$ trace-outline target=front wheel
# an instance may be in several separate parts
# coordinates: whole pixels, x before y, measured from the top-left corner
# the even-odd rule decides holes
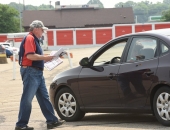
[[[84,117],[85,113],[86,112],[81,111],[78,103],[72,91],[68,88],[64,88],[60,90],[59,91],[56,95],[55,100],[55,107],[58,114],[61,119],[68,121],[76,121],[80,120]]]
[[[154,113],[157,119],[162,125],[166,126],[170,126],[170,87],[164,86],[166,87],[160,87],[162,88],[158,89],[154,96],[153,105],[153,107]]]

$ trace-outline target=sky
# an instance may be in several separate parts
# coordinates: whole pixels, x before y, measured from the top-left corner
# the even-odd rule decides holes
[[[55,2],[58,1],[60,1],[60,5],[71,5],[69,4],[76,5],[80,5],[87,4],[89,1],[90,0],[0,0],[0,3],[3,4],[9,4],[10,2],[14,2],[23,4],[23,1],[25,1],[25,5],[29,5],[30,4],[36,6],[38,6],[42,4],[50,4],[50,1],[51,1],[51,5],[55,6]],[[113,8],[115,4],[119,3],[120,2],[126,2],[131,0],[100,0],[103,4],[105,8]],[[162,2],[164,1],[162,0],[146,0],[151,2],[153,3]],[[145,0],[132,0],[130,1],[138,2],[143,1],[147,1]]]

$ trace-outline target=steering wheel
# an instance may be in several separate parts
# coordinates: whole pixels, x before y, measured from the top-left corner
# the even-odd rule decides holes
[[[115,57],[111,59],[110,64],[115,63],[119,63],[121,58],[122,57]]]

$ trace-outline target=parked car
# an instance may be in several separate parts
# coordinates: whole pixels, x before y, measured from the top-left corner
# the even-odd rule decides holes
[[[51,83],[49,92],[50,94],[50,99],[60,118],[69,121],[76,121],[82,119],[86,113],[92,112],[111,113],[152,113],[162,125],[170,126],[170,36],[170,29],[164,29],[158,30],[125,35],[112,40],[107,43],[94,53],[92,56],[84,58],[79,62],[80,66],[65,71],[56,75]]]
[[[4,42],[6,43],[0,43],[0,45],[3,45],[6,51],[6,56],[9,57],[13,55],[13,53],[16,55],[18,55],[19,51],[19,48],[15,47],[12,47],[11,43],[8,41]]]
[[[0,45],[0,54],[6,54],[5,47],[2,45]]]
[[[5,49],[6,50],[6,54],[7,58],[8,58],[13,55],[13,52],[9,51],[11,50]]]

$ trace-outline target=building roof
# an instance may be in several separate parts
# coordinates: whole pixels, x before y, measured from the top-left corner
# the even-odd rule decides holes
[[[128,8],[122,7],[124,8],[109,8],[89,9],[71,9],[51,10],[27,10],[23,12],[23,27],[29,27],[30,23],[34,20],[39,20],[43,21],[44,25],[48,27],[55,28],[80,28],[97,26],[99,27],[104,25],[108,25],[112,26],[114,24],[127,24],[134,23],[134,18],[133,9],[130,7],[126,7]]]

